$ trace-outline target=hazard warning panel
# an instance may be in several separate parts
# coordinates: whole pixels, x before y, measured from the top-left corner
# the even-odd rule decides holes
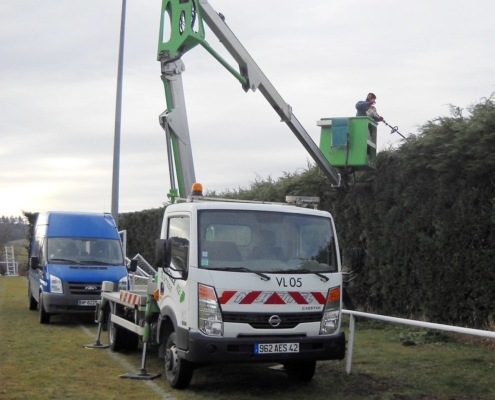
[[[325,292],[296,292],[252,291],[232,291],[226,290],[219,293],[219,302],[223,305],[239,305],[262,304],[268,304],[289,305],[293,304],[308,305],[323,305],[325,302]]]

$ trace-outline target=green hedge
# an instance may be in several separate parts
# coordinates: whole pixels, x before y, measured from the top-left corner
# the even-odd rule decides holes
[[[352,291],[363,308],[386,314],[421,317],[437,322],[480,327],[493,324],[495,315],[495,229],[495,108],[493,100],[487,99],[469,108],[470,116],[465,119],[459,114],[429,122],[422,127],[418,136],[410,138],[398,149],[379,153],[377,172],[361,174],[353,191],[329,206],[335,216],[340,236],[349,245],[355,243],[357,236],[367,252],[366,267]]]

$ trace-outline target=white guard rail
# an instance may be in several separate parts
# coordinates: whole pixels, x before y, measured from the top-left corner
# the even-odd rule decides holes
[[[348,347],[346,358],[346,372],[350,375],[351,370],[353,347],[355,328],[355,317],[360,317],[407,325],[430,329],[442,330],[442,331],[479,336],[488,338],[495,339],[495,332],[468,328],[459,327],[448,325],[439,324],[399,318],[380,315],[348,310],[342,310],[342,314],[350,315]]]

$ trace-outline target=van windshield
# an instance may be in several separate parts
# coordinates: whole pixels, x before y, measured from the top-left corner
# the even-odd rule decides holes
[[[199,268],[260,272],[268,273],[272,272],[283,273],[306,272],[319,273],[334,272],[338,270],[333,229],[330,218],[299,214],[261,211],[227,210],[200,210],[199,215]]]
[[[118,265],[120,266],[124,264],[121,244],[119,240],[109,239],[81,238],[52,237],[48,239],[47,246],[48,262],[64,264],[71,263],[89,265]]]

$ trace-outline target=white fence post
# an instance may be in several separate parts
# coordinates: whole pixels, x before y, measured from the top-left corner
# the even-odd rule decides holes
[[[355,319],[353,315],[350,315],[349,331],[348,348],[346,358],[346,370],[347,374],[350,374],[351,370],[352,359],[353,347],[354,338],[355,326]]]

